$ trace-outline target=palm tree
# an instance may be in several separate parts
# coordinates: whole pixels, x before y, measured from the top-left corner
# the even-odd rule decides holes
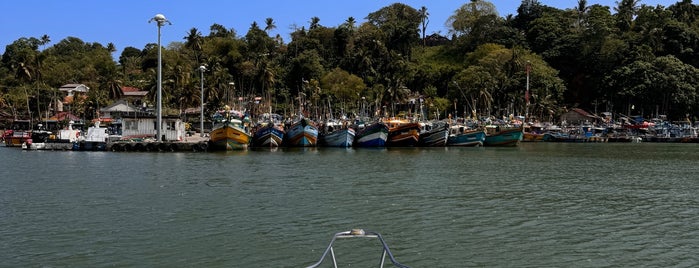
[[[312,16],[310,23],[309,30],[312,30],[317,28],[321,25],[319,24],[320,18],[316,16],[314,16],[313,18]]]
[[[344,24],[345,25],[351,30],[354,30],[355,28],[356,22],[355,18],[350,16],[351,17],[348,17]]]
[[[423,49],[426,45],[426,28],[429,22],[429,18],[428,18],[430,14],[427,12],[427,8],[424,6],[422,6],[420,10],[419,10],[421,22],[422,29]]]
[[[265,32],[269,32],[277,28],[273,19],[274,18],[268,17],[270,18],[266,18],[265,23],[266,21],[266,25],[264,29]]]
[[[199,32],[197,28],[191,28],[187,36],[183,38],[186,40],[185,45],[185,47],[191,49],[194,53],[195,59],[198,66],[200,64],[200,60],[199,56],[202,50],[203,37],[200,31]]]

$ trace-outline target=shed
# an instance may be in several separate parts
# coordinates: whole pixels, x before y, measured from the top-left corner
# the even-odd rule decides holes
[[[574,108],[569,111],[565,113],[560,116],[560,122],[566,122],[569,124],[575,124],[579,125],[581,124],[594,122],[597,120],[597,116],[593,115],[582,109],[578,108]]]

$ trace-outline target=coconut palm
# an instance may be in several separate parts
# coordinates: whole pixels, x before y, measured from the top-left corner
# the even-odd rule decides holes
[[[269,32],[277,28],[273,19],[274,18],[268,17],[270,18],[266,18],[265,23],[266,21],[266,25],[264,29],[265,32]]]

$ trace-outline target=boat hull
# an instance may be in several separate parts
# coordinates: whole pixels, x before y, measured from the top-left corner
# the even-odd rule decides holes
[[[356,132],[354,144],[355,147],[385,147],[388,136],[388,128],[385,124],[381,123],[374,123]]]
[[[417,123],[402,123],[400,124],[389,128],[387,143],[387,147],[412,147],[418,144],[419,138],[420,125]]]
[[[458,134],[450,135],[447,141],[447,146],[475,147],[483,146],[486,138],[486,135],[484,131],[478,130],[479,131],[474,131],[463,133]]]
[[[446,146],[448,140],[449,134],[449,125],[443,125],[445,126],[438,127],[430,131],[419,134],[419,139],[418,146],[425,147],[441,147]]]
[[[503,128],[496,131],[486,133],[485,143],[484,141],[485,146],[517,146],[522,139],[523,133],[522,128]]]
[[[317,145],[318,137],[318,129],[307,119],[302,119],[297,121],[290,126],[286,132],[284,144],[290,147],[313,147]]]
[[[255,133],[253,137],[253,147],[277,147],[281,146],[283,141],[284,135],[284,130],[275,126],[271,125],[267,125],[258,129]]]
[[[224,125],[215,126],[212,130],[210,134],[210,138],[209,142],[213,150],[240,150],[247,149],[251,139],[251,135],[241,127],[236,125],[230,124],[222,124]]]
[[[334,131],[327,134],[322,135],[321,140],[321,145],[328,147],[352,147],[356,134],[353,128],[347,128],[345,129],[339,129]]]
[[[5,146],[8,147],[21,147],[27,140],[31,138],[31,132],[27,131],[15,131],[11,133],[6,133],[6,135],[4,138]]]

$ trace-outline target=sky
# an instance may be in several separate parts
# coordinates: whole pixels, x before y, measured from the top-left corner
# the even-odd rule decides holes
[[[397,2],[403,3],[419,10],[424,5],[430,15],[426,34],[439,33],[446,35],[449,29],[445,24],[448,18],[461,6],[470,0],[435,0],[288,0],[244,1],[226,0],[75,0],[23,0],[21,1],[3,1],[2,6],[3,14],[0,18],[0,54],[4,54],[6,46],[23,37],[40,37],[47,34],[51,39],[48,47],[68,37],[76,37],[87,43],[99,43],[105,46],[111,42],[116,46],[117,50],[113,56],[117,59],[124,47],[134,47],[142,50],[147,43],[157,43],[157,27],[155,22],[147,22],[157,14],[163,14],[172,24],[161,27],[161,44],[165,46],[172,42],[182,42],[191,28],[196,28],[204,35],[208,35],[210,26],[216,23],[235,30],[238,36],[244,36],[254,21],[264,29],[266,18],[273,18],[277,27],[270,35],[280,34],[287,44],[290,40],[289,33],[293,31],[294,26],[307,28],[312,17],[320,18],[319,24],[328,27],[335,27],[341,24],[349,17],[354,17],[358,25],[365,21],[368,14]],[[501,17],[511,14],[516,14],[517,7],[521,4],[521,0],[490,0],[496,7]],[[577,5],[577,0],[538,0],[541,4],[562,9],[573,8]],[[641,0],[639,4],[670,6],[679,0]],[[610,7],[613,14],[617,0],[588,0],[588,5],[599,4]],[[692,0],[695,5],[699,0]]]

